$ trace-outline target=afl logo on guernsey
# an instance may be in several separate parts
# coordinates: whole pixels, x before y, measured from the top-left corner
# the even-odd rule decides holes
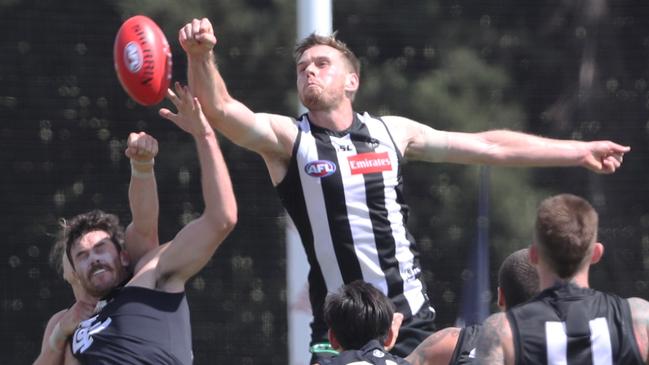
[[[329,176],[335,173],[336,169],[336,165],[332,162],[327,160],[315,160],[317,161],[312,161],[306,164],[304,168],[306,173],[310,176],[315,177],[321,178]]]

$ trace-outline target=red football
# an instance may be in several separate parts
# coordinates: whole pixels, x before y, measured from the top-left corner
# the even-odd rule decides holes
[[[164,98],[171,79],[172,60],[169,45],[163,32],[153,20],[145,16],[137,15],[126,20],[119,29],[115,40],[113,53],[114,59],[114,64],[119,81],[130,97],[138,103],[147,106],[157,104]]]

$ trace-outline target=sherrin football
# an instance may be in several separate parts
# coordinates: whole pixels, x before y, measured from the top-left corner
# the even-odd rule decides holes
[[[121,26],[116,36],[113,53],[115,70],[122,86],[131,98],[138,103],[145,106],[150,106],[159,103],[164,97],[171,81],[172,58],[168,42],[163,32],[153,20],[143,15],[137,15],[126,20]]]

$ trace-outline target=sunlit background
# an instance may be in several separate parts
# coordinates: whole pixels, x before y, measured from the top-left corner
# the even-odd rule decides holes
[[[596,288],[649,299],[649,157],[649,3],[640,0],[542,1],[485,0],[481,1],[341,0],[332,2],[334,28],[362,60],[361,89],[355,103],[357,109],[380,115],[397,114],[419,120],[439,129],[463,131],[508,128],[556,138],[611,139],[632,147],[619,173],[603,177],[578,168],[515,169],[493,168],[489,171],[488,237],[492,290],[498,264],[509,253],[528,244],[536,205],[547,195],[566,191],[587,197],[601,214],[600,237],[606,247],[605,259],[594,268],[591,283]],[[112,42],[123,19],[145,13],[160,25],[173,48],[174,80],[186,81],[186,61],[177,40],[177,30],[193,17],[210,17],[219,39],[215,52],[231,93],[255,110],[291,115],[297,114],[292,48],[295,42],[295,0],[69,1],[0,0],[0,235],[0,340],[4,364],[29,364],[37,357],[46,320],[55,312],[74,303],[72,293],[47,262],[58,220],[96,207],[118,214],[124,224],[130,220],[127,197],[129,165],[123,153],[128,132],[144,130],[158,138],[161,151],[155,162],[161,201],[161,238],[167,240],[202,209],[196,156],[191,138],[157,115],[157,108],[137,106],[119,86],[112,63]],[[205,269],[188,283],[196,364],[287,364],[286,268],[284,226],[286,220],[261,158],[224,140],[222,145],[229,165],[240,208],[239,224]],[[464,284],[475,274],[468,268],[469,254],[478,236],[479,167],[411,163],[405,170],[406,195],[411,207],[409,226],[418,242],[425,279],[438,314],[438,327],[452,325],[458,316]]]

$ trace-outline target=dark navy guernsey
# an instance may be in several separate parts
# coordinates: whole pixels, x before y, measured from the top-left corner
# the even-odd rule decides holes
[[[98,314],[87,320],[82,322],[74,334],[71,344],[73,355],[83,364],[191,364],[193,359],[189,310],[185,293],[168,293],[141,287],[127,286],[118,291]]]

